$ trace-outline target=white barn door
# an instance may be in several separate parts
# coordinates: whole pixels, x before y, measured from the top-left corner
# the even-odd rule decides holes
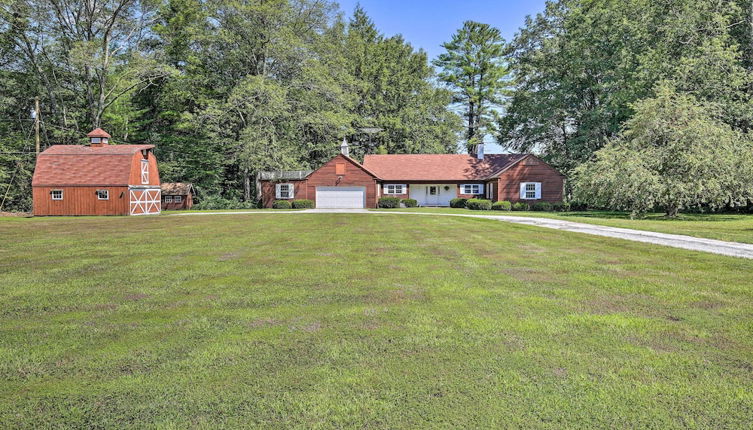
[[[133,188],[129,190],[130,196],[130,215],[142,215],[161,214],[161,191],[159,188],[155,189],[147,189]]]

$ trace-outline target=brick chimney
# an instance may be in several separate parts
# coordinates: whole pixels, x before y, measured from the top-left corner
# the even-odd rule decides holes
[[[87,136],[89,139],[89,147],[101,147],[108,144],[110,136],[109,134],[100,128],[96,128],[96,129],[87,134]]]

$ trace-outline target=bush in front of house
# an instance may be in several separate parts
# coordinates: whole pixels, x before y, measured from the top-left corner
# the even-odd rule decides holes
[[[476,198],[467,200],[466,205],[467,208],[473,210],[491,210],[492,206],[492,202],[490,200],[480,199],[474,199]]]
[[[314,202],[311,200],[304,199],[300,199],[298,200],[294,200],[292,203],[292,208],[297,209],[310,209],[314,208]]]
[[[450,200],[450,207],[455,208],[465,208],[468,199],[462,198],[454,198]]]
[[[418,206],[418,203],[416,199],[412,199],[408,198],[409,199],[404,199],[401,201],[403,205],[407,208],[416,207]]]
[[[218,195],[209,195],[205,196],[202,196],[201,200],[193,205],[192,210],[216,210],[239,209],[251,209],[256,207],[256,203],[252,202],[246,202],[224,198]]]
[[[528,211],[529,209],[529,205],[526,203],[521,202],[517,202],[512,205],[512,211]]]
[[[566,212],[570,211],[570,204],[566,202],[559,202],[557,203],[553,203],[552,206],[552,210],[556,212]]]
[[[291,209],[292,205],[290,201],[286,200],[275,200],[273,203],[272,207],[275,209]]]
[[[398,208],[400,205],[400,198],[394,197],[381,197],[378,201],[378,207],[381,208]]]
[[[552,211],[552,204],[548,202],[535,202],[531,208],[534,211],[544,211],[549,212],[547,211]]]
[[[492,210],[507,211],[511,211],[512,207],[512,203],[508,201],[498,201],[492,204]]]

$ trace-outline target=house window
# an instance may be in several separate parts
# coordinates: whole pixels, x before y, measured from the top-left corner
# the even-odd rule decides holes
[[[172,196],[165,196],[164,199],[165,203],[172,203],[172,200],[173,202]]]
[[[481,184],[462,184],[461,187],[461,194],[483,194],[483,185]]]
[[[345,175],[345,170],[346,168],[345,163],[336,163],[336,175]]]
[[[174,196],[174,202],[177,203],[181,203],[182,201],[182,196]]]
[[[51,196],[52,200],[63,200],[63,190],[52,190],[51,192]]]
[[[141,183],[144,184],[148,184],[149,182],[149,164],[148,160],[141,160]]]
[[[521,187],[520,198],[523,199],[541,199],[541,182],[528,182],[526,183],[521,183]]]
[[[384,186],[384,194],[404,194],[406,193],[407,185],[405,184],[388,184]]]
[[[109,191],[107,190],[97,190],[96,193],[98,200],[109,200]]]
[[[276,184],[276,199],[294,199],[294,185],[291,183],[284,183],[282,184]]]

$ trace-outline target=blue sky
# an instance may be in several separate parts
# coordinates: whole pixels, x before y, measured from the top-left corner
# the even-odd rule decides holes
[[[388,36],[400,34],[417,49],[421,48],[426,51],[431,60],[442,52],[441,44],[449,40],[454,32],[468,19],[490,24],[498,28],[507,41],[511,40],[517,31],[522,26],[527,15],[533,15],[544,10],[545,0],[338,0],[345,17],[351,16],[358,3],[363,7],[381,32]],[[503,152],[497,144],[489,144],[486,152],[491,153]]]
[[[402,34],[414,47],[423,48],[432,59],[442,51],[441,43],[448,41],[453,33],[468,19],[490,24],[500,29],[505,39],[509,41],[523,24],[526,15],[533,15],[544,10],[545,0],[366,0],[338,0],[340,5],[346,16],[350,16],[355,8],[356,4],[360,4],[367,12],[382,33],[388,36]]]

